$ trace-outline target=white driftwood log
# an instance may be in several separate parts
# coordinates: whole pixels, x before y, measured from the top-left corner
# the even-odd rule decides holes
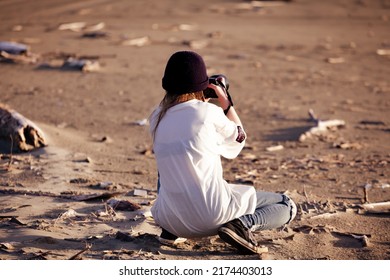
[[[390,213],[390,201],[386,201],[388,202],[369,203],[363,204],[361,206],[365,211],[367,213],[386,214]]]
[[[47,142],[43,133],[39,127],[31,121],[20,114],[14,110],[9,108],[3,104],[0,104],[0,141],[4,143],[8,148],[9,146],[9,151],[14,152],[29,151],[41,147],[46,146]]]
[[[30,54],[32,53],[17,55],[19,54],[11,54],[4,51],[0,51],[0,62],[3,61],[13,62],[17,63],[28,64],[33,64],[37,62],[38,60],[38,56],[34,54]]]
[[[304,141],[309,138],[310,138],[314,135],[319,135],[326,132],[330,129],[332,128],[336,128],[345,126],[345,121],[336,119],[334,120],[327,120],[323,121],[317,118],[314,113],[312,109],[309,110],[310,121],[316,122],[316,126],[312,127],[307,131],[299,136],[299,141]]]

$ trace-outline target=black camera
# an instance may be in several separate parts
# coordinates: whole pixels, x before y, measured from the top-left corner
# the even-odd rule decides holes
[[[221,74],[217,74],[209,77],[209,83],[212,84],[219,86],[221,86],[225,91],[226,92],[228,91],[229,85],[227,78],[225,76]],[[211,88],[207,88],[203,91],[205,99],[206,98],[218,98],[218,97],[215,91]]]

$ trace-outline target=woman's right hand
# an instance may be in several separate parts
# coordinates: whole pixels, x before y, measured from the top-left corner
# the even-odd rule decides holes
[[[219,103],[223,110],[226,110],[231,104],[231,103],[226,92],[225,91],[222,87],[215,85],[211,83],[208,86],[208,87],[213,89],[215,92],[217,94]]]

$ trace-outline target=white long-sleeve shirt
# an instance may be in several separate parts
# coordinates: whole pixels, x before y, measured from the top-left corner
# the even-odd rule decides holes
[[[158,196],[152,208],[152,216],[159,225],[175,235],[183,237],[195,237],[215,235],[222,224],[246,214],[253,213],[256,205],[256,196],[255,189],[251,186],[228,184],[223,178],[223,170],[220,157],[235,158],[243,148],[245,141],[241,143],[237,142],[238,132],[237,125],[225,116],[222,109],[216,105],[194,99],[183,103],[178,104],[168,110],[157,128],[154,141],[154,149],[161,185]],[[158,109],[151,117],[151,129],[155,126]]]

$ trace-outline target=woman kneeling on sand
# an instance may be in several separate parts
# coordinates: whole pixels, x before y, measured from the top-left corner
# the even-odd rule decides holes
[[[163,229],[159,238],[160,242],[166,244],[174,244],[185,241],[185,238],[219,235],[221,239],[233,246],[243,253],[258,253],[257,243],[252,234],[253,231],[276,228],[288,223],[295,217],[296,207],[293,201],[285,195],[276,193],[256,191],[254,187],[227,183],[223,178],[223,170],[220,156],[230,159],[236,158],[244,146],[246,137],[243,126],[238,115],[233,106],[230,95],[223,86],[210,83],[205,64],[201,56],[193,51],[180,51],[173,54],[168,60],[162,81],[162,87],[167,91],[159,106],[150,116],[151,131],[159,175],[158,186],[158,196],[152,208],[152,213],[155,220]],[[219,106],[208,102],[209,98],[205,97],[203,92],[207,87],[215,91]]]

